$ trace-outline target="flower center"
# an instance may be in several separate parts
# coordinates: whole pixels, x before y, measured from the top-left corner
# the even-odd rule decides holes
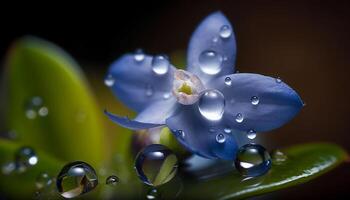
[[[190,105],[196,102],[199,98],[199,93],[205,89],[205,88],[200,79],[195,75],[183,70],[178,70],[176,72],[175,70],[174,78],[173,89],[172,91],[177,100],[180,104],[186,105]]]

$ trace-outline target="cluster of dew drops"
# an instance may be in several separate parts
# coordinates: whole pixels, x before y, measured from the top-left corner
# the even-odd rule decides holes
[[[137,154],[134,167],[137,175],[142,182],[152,187],[146,196],[147,199],[155,199],[159,197],[157,187],[166,183],[173,179],[176,175],[178,166],[178,158],[170,149],[163,145],[157,144],[153,144],[146,147]],[[98,177],[96,172],[92,166],[85,162],[81,161],[75,161],[65,165],[56,177],[51,176],[45,172],[38,174],[35,184],[39,195],[42,190],[51,186],[56,182],[56,191],[65,198],[74,198],[91,191],[98,185]],[[238,150],[234,164],[236,168],[243,176],[250,177],[256,177],[264,174],[271,168],[271,159],[270,155],[265,148],[260,145],[251,143],[243,146]],[[15,154],[13,161],[3,164],[1,172],[5,175],[9,175],[13,173],[24,173],[39,163],[39,158],[34,149],[27,147],[21,147]],[[214,90],[209,90],[199,99],[198,108],[202,116],[209,120],[217,120],[221,118],[224,111],[225,99],[221,92]],[[208,74],[216,74],[220,72],[222,62],[227,60],[227,56],[222,56],[218,53],[212,50],[205,50],[199,56],[198,60],[202,71]],[[26,107],[25,116],[29,119],[34,119],[37,117],[44,117],[48,115],[48,108],[43,104],[43,100],[39,97],[33,97]],[[152,69],[153,73],[160,76],[165,75],[169,71],[170,63],[168,57],[164,55],[157,55],[152,58]],[[232,34],[231,26],[225,25],[219,29],[219,36],[223,40],[230,38]],[[119,177],[115,175],[110,175],[105,179],[105,184],[111,186],[117,186],[120,182]],[[287,157],[280,151],[277,150],[272,153],[272,159],[278,163],[285,161]],[[223,133],[218,133],[215,138],[218,143],[224,143],[226,139],[225,134],[231,134],[232,130],[229,128],[225,128]],[[134,61],[140,63],[144,61],[146,56],[141,50],[137,50],[134,55]],[[111,87],[115,86],[115,79],[111,74],[106,77],[104,81],[106,86]],[[146,84],[145,96],[153,96],[153,85]],[[243,113],[237,113],[234,117],[235,122],[240,123],[244,123],[244,117]],[[250,101],[253,106],[258,106],[260,101],[259,96],[252,96]],[[247,138],[254,139],[257,133],[253,130],[247,130]],[[224,84],[229,87],[233,84],[230,77],[224,78]],[[181,138],[185,138],[185,132],[177,129],[176,133]],[[171,93],[163,93],[163,99],[170,99]],[[219,40],[218,37],[214,37],[212,41],[215,45]],[[276,82],[281,83],[281,79],[277,77]],[[217,132],[214,127],[209,132]]]

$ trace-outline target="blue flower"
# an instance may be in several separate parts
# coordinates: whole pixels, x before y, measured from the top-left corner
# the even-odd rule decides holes
[[[194,32],[190,41],[187,56],[187,70],[178,70],[170,64],[168,58],[162,55],[154,56],[144,54],[140,52],[124,55],[112,64],[108,73],[108,78],[113,78],[114,84],[110,86],[114,94],[129,107],[139,113],[133,120],[104,111],[112,121],[124,127],[135,130],[152,128],[162,126],[167,126],[182,145],[195,154],[208,158],[217,158],[229,160],[233,160],[240,141],[239,133],[246,133],[265,132],[280,127],[294,117],[304,105],[297,93],[280,79],[251,73],[235,73],[236,43],[232,26],[225,16],[220,12],[215,12],[204,19]]]

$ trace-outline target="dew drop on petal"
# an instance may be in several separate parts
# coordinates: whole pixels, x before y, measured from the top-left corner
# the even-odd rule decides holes
[[[276,80],[277,83],[281,83],[282,81],[280,77],[277,77]]]
[[[224,82],[226,82],[224,83],[228,86],[231,86],[232,82],[232,81],[230,77],[226,77]]]
[[[229,134],[233,131],[229,128],[224,128],[224,132],[228,134]]]
[[[35,184],[37,189],[42,189],[52,184],[52,180],[53,181],[51,177],[46,173],[41,173],[37,176]]]
[[[145,56],[144,51],[143,53],[142,49],[137,49],[134,54],[134,60],[137,62],[142,62],[144,60]]]
[[[216,121],[221,119],[223,115],[225,106],[225,100],[224,96],[220,91],[216,90],[208,90],[200,97],[198,105],[198,108],[202,116],[207,119]]]
[[[119,178],[117,176],[113,175],[109,176],[106,178],[106,184],[109,185],[113,186],[118,184],[119,182]]]
[[[251,104],[254,105],[258,105],[260,100],[259,99],[257,96],[252,96],[251,99]]]
[[[151,188],[147,193],[146,198],[149,200],[159,199],[159,195],[157,190],[155,188]]]
[[[230,27],[227,25],[223,25],[220,29],[220,33],[219,31],[220,37],[225,39],[230,37],[232,35],[232,31]]]
[[[169,149],[163,145],[157,144],[153,144],[146,147],[141,151],[137,154],[135,162],[135,169],[137,174],[141,181],[148,185],[154,186],[158,186],[168,182],[176,175],[177,171],[178,164],[178,160],[175,154]]]
[[[238,123],[242,123],[244,119],[244,118],[243,114],[239,113],[235,116],[236,123],[237,122]]]
[[[257,138],[256,137],[256,131],[255,131],[251,129],[251,131],[250,129],[247,133],[247,138],[252,140],[253,139]]]
[[[110,74],[108,75],[107,76],[104,81],[105,85],[108,87],[112,87],[114,85],[115,81],[114,77]]]
[[[57,189],[61,196],[65,198],[74,198],[91,191],[96,187],[98,183],[98,179],[95,171],[89,164],[80,161],[76,161],[68,164],[64,166],[57,177],[56,185]]]
[[[159,75],[163,75],[167,73],[170,65],[169,61],[166,57],[162,55],[158,55],[158,56],[153,57],[152,62],[152,70],[155,74]]]
[[[16,170],[19,172],[23,172],[27,170],[29,168],[36,165],[38,162],[38,158],[35,151],[32,148],[28,147],[23,147],[18,150],[17,151],[15,155],[15,160]]]
[[[207,51],[203,51],[199,56],[199,62],[200,68],[203,72],[207,74],[212,75],[219,73],[221,71],[221,67],[222,61],[223,59],[221,55],[214,51],[210,50],[205,50]]]
[[[243,176],[254,177],[260,176],[268,172],[271,167],[271,159],[269,154],[263,146],[256,144],[247,144],[239,148],[236,156],[235,165],[236,168]]]
[[[220,133],[216,135],[216,141],[219,143],[224,143],[226,140],[226,136],[224,134]]]

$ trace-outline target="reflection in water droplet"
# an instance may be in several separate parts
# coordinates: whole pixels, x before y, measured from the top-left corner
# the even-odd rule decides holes
[[[143,149],[137,156],[135,162],[135,167],[137,174],[141,181],[148,185],[154,186],[158,186],[168,182],[176,175],[178,164],[178,160],[175,154],[171,150],[164,146],[159,144],[152,144]]]
[[[153,95],[153,87],[149,84],[147,84],[146,89],[146,96],[148,96],[149,97]]]
[[[115,81],[114,77],[110,74],[108,75],[107,76],[104,81],[105,85],[108,87],[112,87],[114,85]]]
[[[65,198],[73,198],[85,193],[89,192],[97,186],[98,182],[97,176],[95,171],[89,164],[80,161],[76,161],[68,164],[64,166],[57,177],[57,181],[56,184],[58,192]]]
[[[255,139],[256,137],[256,131],[252,130],[249,130],[247,133],[247,138],[250,139]]]
[[[231,28],[227,25],[223,25],[220,29],[220,34],[221,38],[224,38],[225,39],[230,37],[232,33],[232,32]]]
[[[166,74],[168,72],[169,66],[170,65],[169,61],[165,56],[159,55],[154,57],[153,56],[152,63],[152,69],[155,74],[160,75]]]
[[[244,176],[254,177],[263,175],[264,174],[268,172],[268,171],[271,167],[271,161],[269,153],[266,150],[263,146],[256,144],[246,144],[239,149],[236,156],[235,165],[236,169]]]
[[[155,199],[159,199],[159,195],[157,190],[155,188],[151,188],[148,192],[146,196],[147,199],[151,200]]]
[[[112,175],[108,177],[107,176],[106,183],[108,185],[113,185],[113,186],[118,184],[119,182],[119,178],[117,176],[113,175]]]
[[[8,175],[12,173],[16,170],[16,164],[13,162],[9,162],[2,165],[2,172],[4,175]]]
[[[220,120],[222,117],[224,112],[225,104],[225,99],[223,95],[220,91],[216,90],[208,90],[200,97],[198,105],[198,108],[202,116],[209,120],[215,120],[213,121]]]
[[[35,152],[32,148],[28,147],[22,147],[16,152],[15,157],[16,170],[18,170],[18,172],[23,172],[27,170],[29,168],[37,164],[38,160],[38,158]]]
[[[221,133],[220,133],[216,135],[216,141],[219,143],[224,143],[226,139],[225,135]]]
[[[35,184],[37,189],[42,189],[50,185],[51,185],[52,181],[52,178],[46,173],[41,173],[37,176]]]
[[[222,57],[222,56],[214,51],[208,50],[204,51],[199,55],[199,62],[200,68],[203,72],[207,74],[212,75],[219,73],[221,71]]]
[[[251,96],[251,104],[254,105],[258,105],[259,103],[259,98],[257,96],[253,96],[252,98]]]
[[[287,160],[287,154],[286,156],[283,152],[278,149],[277,149],[271,152],[272,163],[273,162],[275,164],[280,164]]]
[[[232,82],[231,78],[230,77],[226,77],[225,79],[225,83],[227,86],[231,86]]]
[[[236,123],[237,122],[238,123],[242,123],[244,119],[244,118],[243,114],[239,113],[235,116]]]
[[[142,62],[144,60],[145,56],[145,55],[142,50],[143,49],[137,49],[135,52],[134,56],[134,60],[138,62]]]

